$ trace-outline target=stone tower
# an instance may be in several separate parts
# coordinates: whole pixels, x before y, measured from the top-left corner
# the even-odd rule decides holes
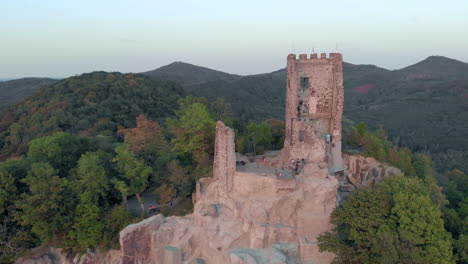
[[[300,54],[298,59],[294,53],[287,56],[287,72],[286,115],[285,119],[286,127],[284,149],[284,157],[291,159],[304,159],[308,162],[327,162],[331,175],[343,170],[343,163],[341,153],[341,127],[344,98],[342,55],[338,53],[330,53],[327,59],[327,54],[322,53],[318,59],[317,54],[312,54],[309,59],[306,54]]]

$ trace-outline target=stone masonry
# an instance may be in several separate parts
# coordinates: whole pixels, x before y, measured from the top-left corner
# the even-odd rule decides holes
[[[328,59],[326,54],[322,53],[319,59],[317,54],[311,54],[309,59],[306,54],[300,54],[298,59],[293,53],[287,56],[286,112],[286,132],[283,153],[283,163],[291,159],[304,159],[309,162],[320,162],[325,158],[332,175],[343,170],[343,163],[341,155],[341,127],[344,99],[342,55],[338,53],[330,53]]]
[[[215,149],[213,169],[213,174],[214,180],[220,182],[219,191],[219,197],[226,201],[228,195],[232,188],[233,180],[233,176],[235,172],[236,168],[235,143],[234,145],[234,131],[219,120],[216,125]]]

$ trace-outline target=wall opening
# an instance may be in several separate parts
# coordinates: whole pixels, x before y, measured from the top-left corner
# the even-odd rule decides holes
[[[300,81],[301,85],[301,88],[305,88],[304,89],[309,87],[309,78],[307,77],[301,77],[301,83]]]
[[[299,141],[302,142],[304,141],[304,131],[300,131],[299,134]]]

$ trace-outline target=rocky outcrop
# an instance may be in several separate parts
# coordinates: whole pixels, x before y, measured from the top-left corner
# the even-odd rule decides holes
[[[379,183],[385,178],[394,175],[402,173],[398,168],[382,163],[371,157],[366,157],[358,155],[345,154],[344,156],[346,167],[346,174],[348,179],[354,186],[359,187],[371,186],[375,184]]]
[[[323,253],[318,251],[317,236],[330,229],[330,215],[336,205],[336,192],[339,182],[333,177],[329,177],[328,167],[321,167],[314,163],[305,164],[300,174],[280,177],[274,173],[275,169],[258,162],[251,163],[252,170],[234,170],[236,161],[232,146],[234,135],[231,130],[219,121],[217,128],[215,163],[213,177],[199,181],[194,199],[196,201],[193,213],[184,217],[166,217],[159,215],[151,217],[137,224],[130,225],[120,233],[122,263],[166,263],[170,264],[197,263],[331,263],[333,255],[329,253]]]
[[[336,204],[337,179],[325,177],[329,172],[311,164],[294,180],[299,183],[294,190],[277,190],[274,176],[261,176],[249,173],[235,173],[233,188],[228,195],[228,201],[219,195],[219,181],[213,181],[197,200],[194,213],[184,217],[164,217],[160,215],[151,217],[137,224],[128,226],[120,234],[120,239],[123,263],[279,263],[330,263],[334,255],[318,252],[317,236],[330,228],[329,217]]]
[[[339,196],[339,200],[346,198],[350,193],[359,188],[372,186],[381,182],[385,178],[393,175],[402,174],[401,170],[397,168],[384,163],[382,163],[371,157],[367,157],[351,154],[343,154],[345,169],[344,173],[336,176],[339,182],[339,187],[338,192]]]

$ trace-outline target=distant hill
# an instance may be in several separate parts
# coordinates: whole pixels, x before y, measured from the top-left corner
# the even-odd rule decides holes
[[[359,78],[352,77],[348,67],[345,68],[345,115],[352,120],[366,122],[370,127],[375,129],[382,125],[388,132],[391,139],[401,146],[409,146],[413,151],[430,153],[440,170],[452,169],[456,167],[468,172],[468,140],[466,136],[468,132],[468,64],[463,62],[439,56],[432,56],[414,65],[394,71],[374,71],[368,74],[364,74]]]
[[[62,131],[92,136],[98,136],[114,135],[119,128],[135,127],[135,117],[141,114],[145,114],[153,120],[160,122],[174,115],[178,99],[186,95],[185,91],[179,84],[169,81],[161,81],[153,80],[146,76],[137,74],[124,74],[116,72],[94,72],[60,80],[44,86],[32,96],[15,105],[9,107],[0,118],[0,160],[13,156],[23,154],[27,149],[27,143],[32,139],[53,133],[57,131]]]
[[[394,72],[399,73],[408,78],[413,79],[419,75],[424,74],[424,79],[441,80],[454,80],[467,79],[468,69],[468,63],[445,57],[441,56],[430,56],[424,60],[415,64],[396,71]]]
[[[141,74],[157,79],[176,80],[182,84],[191,84],[210,81],[229,79],[235,79],[240,77],[240,76],[219,71],[211,69],[182,62],[175,62],[170,64],[148,72],[144,72]]]
[[[0,81],[0,111],[6,108],[8,105],[16,103],[25,98],[31,95],[41,87],[41,86],[51,84],[57,80],[46,78],[23,78],[19,79],[4,81]]]

